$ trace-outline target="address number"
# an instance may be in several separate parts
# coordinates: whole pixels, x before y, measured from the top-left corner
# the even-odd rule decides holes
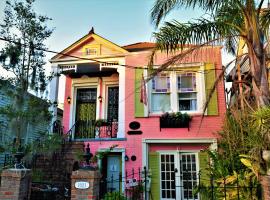
[[[80,189],[85,189],[89,188],[89,182],[88,182],[78,181],[80,182],[75,182],[75,188]]]

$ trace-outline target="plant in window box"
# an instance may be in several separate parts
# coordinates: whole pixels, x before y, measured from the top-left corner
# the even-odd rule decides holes
[[[165,112],[160,118],[160,128],[189,128],[189,123],[191,120],[191,116],[186,113],[176,112],[171,113]]]

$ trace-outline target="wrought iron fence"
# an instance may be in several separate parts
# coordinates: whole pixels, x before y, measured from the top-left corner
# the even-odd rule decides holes
[[[145,167],[142,171],[140,167],[136,170],[132,169],[130,172],[126,171],[124,176],[120,173],[116,175],[112,175],[109,177],[105,177],[101,179],[100,184],[100,190],[99,199],[104,200],[127,200],[125,199],[134,200],[140,200],[147,199],[143,197],[145,197],[147,193],[147,188],[149,188],[149,172],[148,172]]]
[[[195,173],[188,171],[183,171],[180,173],[176,171],[171,176],[169,181],[165,181],[164,186],[161,180],[154,180],[160,182],[159,195],[161,199],[190,200],[258,200],[262,200],[262,193],[260,184],[252,179],[248,180],[241,180],[236,177],[235,180],[224,178],[214,179],[214,177],[207,174]],[[100,184],[100,191],[99,200],[158,200],[153,193],[153,188],[151,188],[151,183],[153,180],[152,173],[144,168],[143,170],[139,169],[136,171],[133,169],[130,173],[126,172],[124,178],[121,172],[117,177],[113,176],[101,179]],[[170,195],[164,195],[163,191],[169,191]]]

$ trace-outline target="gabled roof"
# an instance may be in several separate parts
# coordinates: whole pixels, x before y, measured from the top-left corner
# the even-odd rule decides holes
[[[75,49],[79,47],[86,42],[92,38],[93,39],[109,46],[118,51],[122,53],[127,53],[128,51],[116,44],[106,39],[95,33],[93,27],[89,32],[89,33],[84,36],[69,46],[53,57],[52,56],[51,60],[59,59],[64,56],[66,56],[62,54],[67,54]]]

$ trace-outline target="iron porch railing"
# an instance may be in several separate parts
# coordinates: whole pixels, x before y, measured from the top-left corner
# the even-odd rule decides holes
[[[98,122],[95,120],[87,120],[89,121],[77,120],[71,128],[67,133],[69,136],[70,138],[73,133],[75,139],[79,139],[96,138],[115,138],[117,137],[118,127],[118,122],[116,121],[102,120],[102,122]]]

